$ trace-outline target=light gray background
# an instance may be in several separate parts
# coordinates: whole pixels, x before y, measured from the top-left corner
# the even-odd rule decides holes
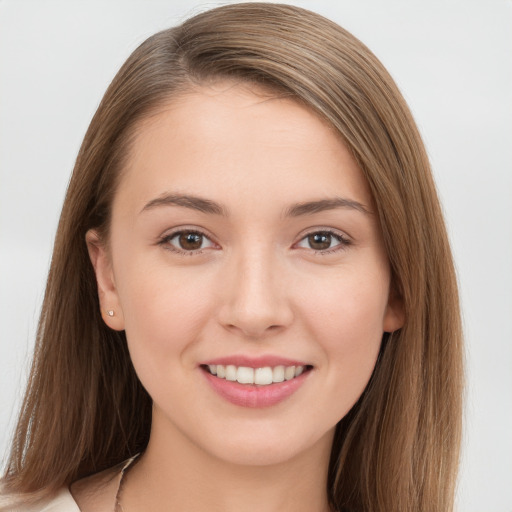
[[[445,211],[459,275],[467,343],[468,383],[463,461],[459,489],[458,510],[465,512],[512,512],[512,58],[512,2],[508,0],[410,1],[353,0],[329,1],[298,0],[294,3],[330,17],[362,39],[388,67],[409,103],[419,125],[431,159]],[[65,189],[82,137],[105,88],[129,53],[146,37],[216,3],[192,1],[98,1],[0,0],[0,456],[6,451],[25,379],[57,222]]]

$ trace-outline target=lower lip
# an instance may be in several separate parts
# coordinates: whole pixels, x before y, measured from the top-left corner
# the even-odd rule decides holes
[[[309,370],[290,380],[263,386],[242,384],[214,376],[207,371],[203,369],[202,372],[213,389],[222,397],[233,404],[244,407],[253,408],[261,408],[273,406],[283,401],[297,391],[302,385],[310,374]]]

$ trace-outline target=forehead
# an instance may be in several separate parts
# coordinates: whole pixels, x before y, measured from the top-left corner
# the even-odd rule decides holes
[[[370,205],[371,199],[366,182],[358,166],[340,137],[330,125],[309,109],[295,101],[252,85],[229,82],[219,82],[206,86],[197,87],[188,91],[161,107],[157,113],[146,119],[138,126],[117,195],[128,194],[141,201],[168,191],[191,192],[208,197],[212,194],[223,195],[236,191],[239,196],[246,196],[272,188],[279,190],[282,198],[292,201],[295,194],[304,195],[307,191],[316,198],[341,193],[354,195],[362,202]]]

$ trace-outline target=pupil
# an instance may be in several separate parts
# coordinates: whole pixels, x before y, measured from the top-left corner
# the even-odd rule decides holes
[[[321,250],[328,249],[331,244],[331,235],[327,233],[316,233],[308,236],[308,240],[311,248],[317,250]]]
[[[194,233],[184,233],[180,235],[179,240],[180,245],[183,249],[192,250],[196,250],[200,248],[202,244],[202,235]]]

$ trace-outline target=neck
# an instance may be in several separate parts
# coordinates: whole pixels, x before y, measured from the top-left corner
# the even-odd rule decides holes
[[[170,435],[166,429],[154,427],[147,450],[128,475],[123,493],[122,505],[125,512],[140,510],[152,510],[156,512],[172,509],[179,510],[222,512],[240,511],[253,512],[264,510],[268,512],[291,512],[330,511],[327,496],[327,473],[332,437],[331,432],[305,451],[288,460],[263,465],[239,464],[213,456],[195,445],[186,437],[175,431]]]

